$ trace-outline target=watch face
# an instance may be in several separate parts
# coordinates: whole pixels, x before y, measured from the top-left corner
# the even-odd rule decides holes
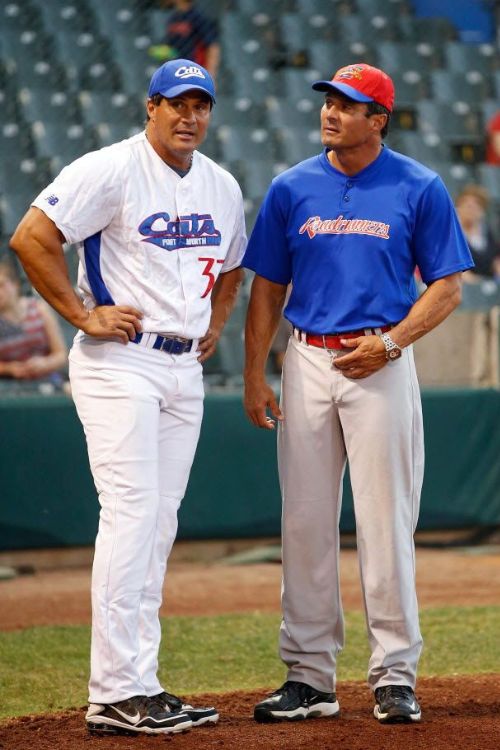
[[[390,359],[398,359],[401,354],[401,350],[397,349],[392,349],[394,350],[390,350],[388,354]]]

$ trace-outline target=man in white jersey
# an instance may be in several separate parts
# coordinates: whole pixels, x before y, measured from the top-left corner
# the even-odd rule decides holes
[[[81,157],[68,166],[35,200],[13,236],[11,243],[36,289],[64,317],[79,329],[70,354],[70,375],[73,397],[86,434],[90,463],[101,507],[92,578],[92,606],[93,612],[88,727],[94,733],[144,732],[149,734],[175,732],[219,720],[215,708],[194,708],[165,691],[157,676],[160,635],[159,611],[166,564],[177,530],[177,511],[185,491],[200,431],[203,405],[202,364],[214,351],[222,329],[232,309],[242,277],[240,265],[246,243],[241,190],[232,176],[196,150],[206,134],[215,97],[214,83],[205,69],[187,60],[173,60],[160,67],[152,77],[147,102],[146,132]],[[78,294],[72,289],[64,261],[63,242],[79,243]]]

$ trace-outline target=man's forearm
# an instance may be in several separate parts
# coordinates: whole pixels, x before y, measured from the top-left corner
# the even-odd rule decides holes
[[[65,260],[63,247],[57,228],[40,210],[31,208],[22,220],[11,240],[11,246],[18,256],[25,271],[33,286],[45,300],[67,320],[75,326],[79,328],[88,317],[88,313],[71,285]]]
[[[401,347],[408,346],[438,326],[459,304],[461,300],[461,272],[437,280],[431,284],[413,306],[406,318],[393,328],[390,335],[393,340]]]

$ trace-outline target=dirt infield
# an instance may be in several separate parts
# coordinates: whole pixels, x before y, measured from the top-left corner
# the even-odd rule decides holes
[[[236,693],[214,696],[197,696],[197,702],[216,703],[222,718],[216,727],[194,729],[182,735],[159,737],[90,737],[84,726],[84,709],[45,717],[31,717],[2,724],[0,728],[0,749],[5,750],[148,750],[166,746],[171,750],[296,750],[441,750],[452,748],[459,750],[497,750],[500,746],[500,697],[498,687],[499,676],[483,676],[466,679],[424,679],[420,681],[418,694],[423,707],[423,718],[421,724],[382,726],[373,719],[371,697],[366,687],[358,683],[344,683],[339,686],[338,696],[341,704],[341,717],[336,719],[325,719],[270,725],[256,724],[252,718],[253,705],[262,693]]]
[[[158,737],[90,737],[84,728],[84,708],[49,716],[24,717],[0,722],[0,750],[139,750],[167,745],[173,750],[323,750],[438,750],[445,749],[498,750],[500,746],[500,674],[418,680],[418,695],[423,707],[423,722],[409,726],[381,726],[372,718],[372,698],[366,686],[360,683],[339,683],[338,694],[342,712],[340,719],[325,719],[274,725],[257,725],[252,718],[253,705],[262,693],[235,693],[213,696],[196,696],[196,702],[216,703],[222,719],[216,727],[197,729],[182,735]],[[191,615],[249,611],[278,612],[281,570],[277,563],[229,566],[214,562],[194,563],[174,555],[168,573],[162,615]],[[37,625],[86,623],[90,621],[89,587],[90,571],[88,567],[68,570],[47,570],[0,583],[0,630],[11,630]],[[483,550],[417,550],[418,595],[421,606],[498,604],[500,600],[500,551],[499,547]],[[343,601],[345,609],[360,610],[361,603],[356,554],[350,549],[341,552]]]

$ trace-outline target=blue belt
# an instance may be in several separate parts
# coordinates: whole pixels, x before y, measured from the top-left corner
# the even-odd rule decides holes
[[[181,354],[192,351],[193,340],[185,339],[181,337],[171,336],[165,336],[158,334],[150,334],[146,340],[143,333],[138,333],[135,339],[130,342],[169,353],[170,354]]]

